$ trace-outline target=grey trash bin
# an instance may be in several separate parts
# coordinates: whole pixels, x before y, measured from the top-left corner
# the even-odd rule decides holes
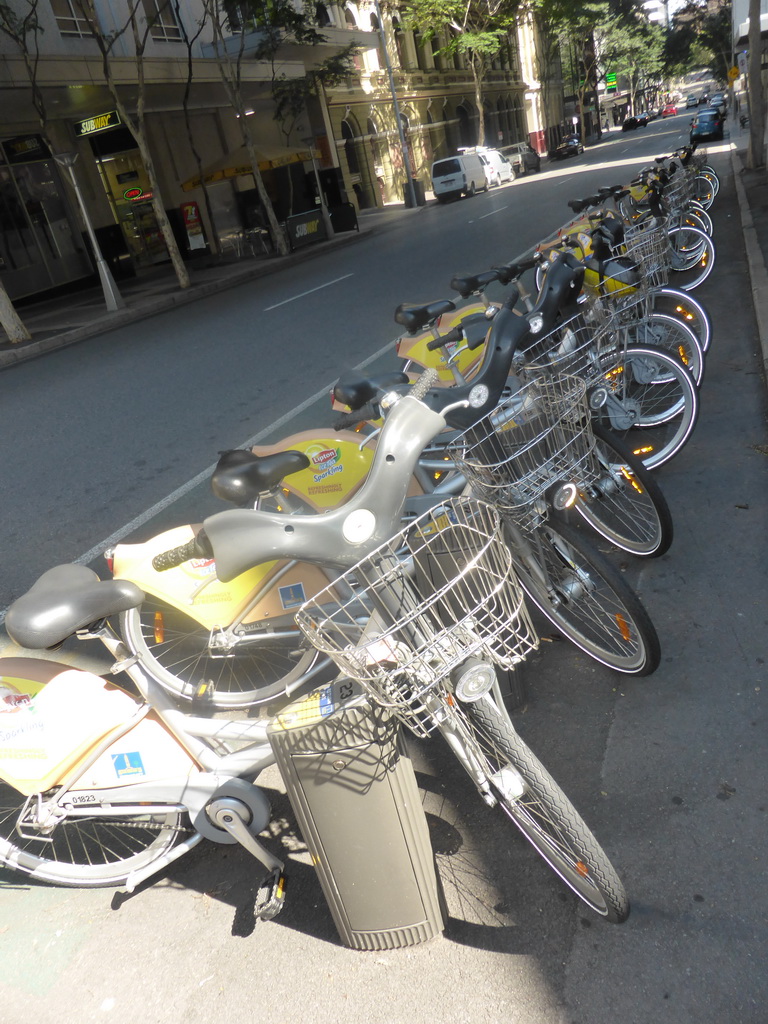
[[[341,939],[347,946],[362,950],[382,950],[415,945],[439,934],[445,926],[444,904],[425,817],[411,761],[404,750],[398,722],[381,708],[372,708],[350,681],[337,680],[289,706],[272,720],[268,734],[290,800]]]
[[[412,179],[414,194],[416,202],[416,206],[424,206],[426,203],[424,182],[416,178]],[[403,185],[403,194],[406,207],[412,208],[413,204],[411,200],[411,194],[407,181]]]

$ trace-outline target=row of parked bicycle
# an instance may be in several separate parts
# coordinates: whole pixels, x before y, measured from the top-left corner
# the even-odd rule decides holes
[[[672,543],[672,517],[652,471],[679,453],[695,426],[711,321],[691,293],[711,271],[715,257],[708,210],[719,186],[715,172],[687,148],[644,169],[632,182],[571,203],[575,219],[528,257],[450,283],[461,299],[397,307],[396,320],[405,330],[391,374],[338,381],[333,398],[342,411],[334,428],[302,432],[269,447],[224,452],[211,482],[215,495],[236,505],[207,518],[201,530],[185,524],[140,544],[122,544],[107,553],[112,578],[103,580],[82,565],[57,566],[7,611],[6,631],[24,649],[51,649],[71,637],[102,642],[114,660],[113,674],[130,680],[131,691],[62,664],[25,657],[0,660],[4,702],[0,716],[0,862],[35,878],[62,885],[139,885],[201,841],[239,842],[262,863],[270,879],[261,915],[274,916],[283,901],[283,863],[260,836],[271,815],[257,776],[275,760],[269,725],[290,702],[339,676],[345,698],[383,707],[420,738],[440,731],[488,805],[501,807],[566,884],[605,920],[623,922],[630,909],[621,880],[583,820],[515,730],[504,700],[518,686],[516,668],[539,644],[528,601],[584,653],[621,674],[648,675],[660,664],[660,644],[650,616],[621,573],[597,549],[584,526],[636,557],[659,557]]]

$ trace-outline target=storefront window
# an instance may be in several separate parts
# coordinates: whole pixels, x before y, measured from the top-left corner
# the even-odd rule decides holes
[[[0,274],[10,298],[19,298],[89,275],[92,270],[83,241],[67,204],[56,165],[38,135],[5,140],[0,161]],[[43,153],[49,158],[33,160],[27,158]]]

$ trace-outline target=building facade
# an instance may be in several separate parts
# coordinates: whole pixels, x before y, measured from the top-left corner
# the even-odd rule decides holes
[[[15,301],[67,286],[93,274],[92,253],[71,181],[54,156],[75,154],[74,174],[100,246],[116,276],[135,273],[169,258],[153,212],[150,182],[135,139],[117,108],[132,118],[143,104],[147,139],[164,207],[185,256],[222,247],[249,226],[257,205],[253,176],[239,166],[227,168],[203,190],[200,172],[242,149],[243,135],[217,62],[214,35],[205,18],[205,0],[188,0],[172,5],[161,0],[142,0],[137,21],[144,53],[138,61],[129,22],[129,0],[95,0],[92,11],[104,36],[115,35],[108,62],[110,82],[105,79],[104,60],[78,0],[9,0],[20,19],[34,8],[37,28],[15,41],[0,33],[0,274],[7,292]],[[326,40],[319,46],[299,46],[286,39],[273,63],[253,59],[254,33],[237,24],[224,28],[239,65],[240,87],[251,136],[265,156],[261,174],[280,222],[315,205],[318,179],[330,204],[348,203],[359,209],[403,200],[406,177],[387,64],[389,58],[409,161],[414,176],[428,186],[431,161],[476,142],[479,117],[471,74],[459,59],[449,61],[439,54],[441,39],[426,44],[402,26],[396,11],[378,17],[375,3],[318,4],[315,19]],[[486,144],[499,147],[527,138],[541,154],[548,149],[548,131],[562,119],[562,95],[556,75],[543,84],[536,55],[536,25],[522,21],[487,75],[483,96]],[[288,125],[276,122],[272,81],[309,76],[318,60],[349,42],[358,44],[355,74],[340,86],[310,90],[305,110]],[[313,141],[316,164],[303,159]]]

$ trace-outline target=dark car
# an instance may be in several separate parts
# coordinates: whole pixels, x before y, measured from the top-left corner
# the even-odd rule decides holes
[[[722,139],[724,135],[724,118],[717,108],[706,108],[699,111],[692,121],[690,129],[690,142],[697,142],[709,139]]]
[[[553,155],[555,159],[560,159],[581,154],[585,150],[581,138],[578,134],[573,133],[565,136],[557,146]]]
[[[634,116],[628,116],[622,123],[622,131],[625,132],[635,130],[640,127],[640,123],[638,118]]]
[[[541,158],[528,142],[520,142],[504,148],[503,153],[511,164],[516,177],[540,170]]]

